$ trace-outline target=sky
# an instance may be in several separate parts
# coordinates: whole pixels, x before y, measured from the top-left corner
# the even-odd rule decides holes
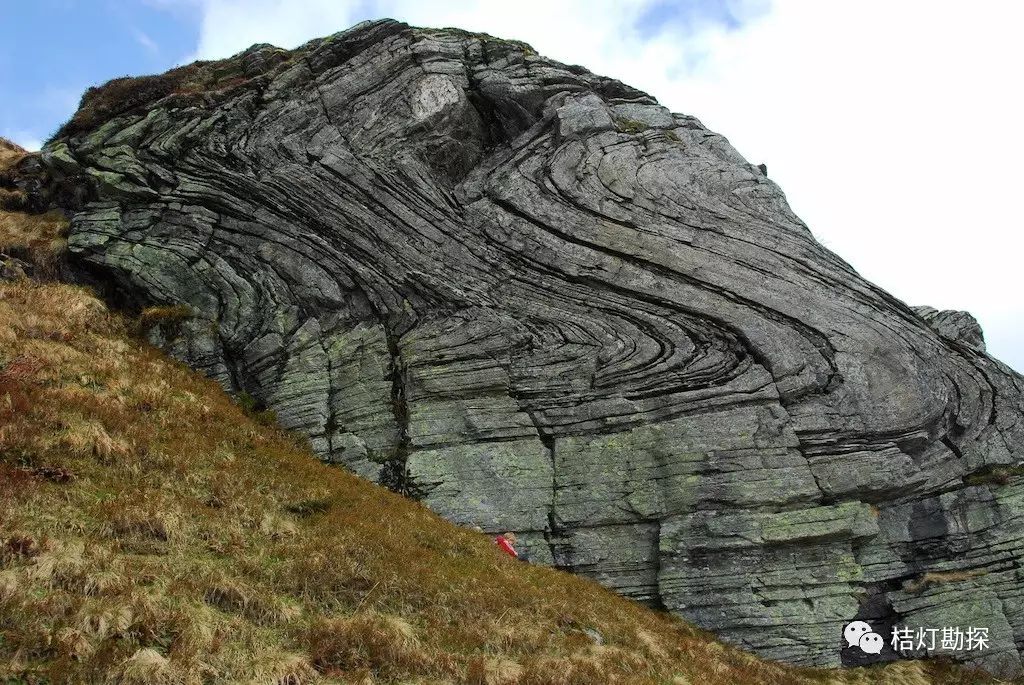
[[[542,54],[617,78],[651,93],[672,110],[697,116],[710,128],[724,134],[751,163],[763,163],[818,239],[868,278],[908,303],[971,311],[983,325],[990,353],[1024,372],[1024,301],[1020,298],[1024,260],[1024,215],[1019,206],[1024,148],[1024,93],[1019,85],[1024,64],[1024,3],[1013,0],[849,0],[518,0],[513,3],[473,0],[0,0],[0,134],[34,150],[73,113],[83,89],[118,76],[160,72],[187,61],[225,57],[260,41],[289,48],[369,18],[392,17],[423,26],[455,26],[526,41]]]

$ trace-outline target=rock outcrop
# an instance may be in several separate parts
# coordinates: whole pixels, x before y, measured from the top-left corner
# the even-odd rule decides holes
[[[533,559],[585,574],[628,596],[666,608],[764,656],[804,664],[855,663],[841,636],[843,623],[859,617],[875,626],[988,627],[991,648],[954,654],[1002,674],[1020,673],[1024,636],[1024,399],[1024,379],[984,353],[978,328],[962,317],[913,310],[873,285],[816,242],[772,181],[693,117],[672,113],[630,86],[540,57],[524,44],[453,30],[426,30],[381,20],[287,51],[259,45],[225,62],[192,65],[159,77],[120,81],[87,93],[80,112],[44,150],[43,160],[73,215],[69,241],[73,267],[124,306],[188,305],[194,316],[154,328],[151,338],[183,360],[274,411],[284,427],[304,432],[323,458],[414,496],[454,521],[517,532]]]
[[[969,312],[953,310],[937,310],[931,307],[921,306],[912,308],[922,318],[942,337],[953,343],[961,343],[969,345],[982,352],[986,349],[983,332],[978,322]]]

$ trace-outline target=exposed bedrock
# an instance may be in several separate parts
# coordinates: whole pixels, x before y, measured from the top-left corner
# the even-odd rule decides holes
[[[233,391],[245,391],[276,413],[283,426],[304,432],[325,459],[414,496],[455,522],[518,532],[533,559],[588,575],[630,597],[660,605],[764,656],[804,664],[840,664],[842,624],[856,617],[884,625],[988,627],[992,649],[958,654],[1003,675],[1020,673],[1024,633],[1024,487],[1024,378],[985,354],[976,322],[960,313],[913,310],[867,281],[816,241],[773,182],[695,118],[670,112],[630,86],[537,56],[523,44],[452,30],[426,30],[382,20],[288,51],[260,45],[230,60],[91,92],[77,118],[44,150],[44,162],[60,184],[80,188],[70,238],[74,267],[125,305],[186,304],[195,316],[153,329],[152,339]]]

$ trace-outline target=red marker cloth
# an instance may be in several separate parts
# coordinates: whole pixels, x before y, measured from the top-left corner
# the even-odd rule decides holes
[[[518,554],[514,548],[509,541],[502,536],[495,537],[496,544],[505,552],[509,555],[514,558],[518,558]]]

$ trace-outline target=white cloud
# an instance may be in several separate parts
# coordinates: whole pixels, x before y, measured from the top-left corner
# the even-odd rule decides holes
[[[0,132],[0,136],[8,139],[28,151],[38,151],[42,146],[42,141],[30,132],[15,130],[17,131],[6,131]]]
[[[297,0],[290,2],[283,0],[192,0],[202,5],[202,18],[196,57],[200,59],[215,59],[225,57],[240,51],[255,43],[270,43],[283,47],[292,48],[310,39],[345,29],[358,20],[355,2],[327,0]]]
[[[732,0],[727,6],[746,22],[736,31],[710,21],[666,24],[659,34],[644,36],[634,26],[652,0],[522,0],[518,2],[391,0],[363,3],[328,0],[190,0],[201,4],[203,16],[198,57],[220,58],[260,41],[290,47],[372,16],[391,16],[417,25],[454,26],[527,41],[541,53],[615,77],[649,92],[674,110],[693,114],[724,135],[753,163],[763,162],[818,238],[873,281],[912,304],[971,310],[983,323],[992,353],[1024,371],[1024,314],[1018,270],[1024,246],[1024,221],[1015,201],[1020,194],[1017,171],[1024,159],[1024,109],[1018,84],[1024,51],[1018,28],[1024,24],[1024,4],[989,0],[969,4],[929,0],[865,0],[855,3],[825,3],[812,0],[775,0],[768,12],[755,0]]]
[[[158,55],[160,51],[159,46],[148,34],[141,30],[133,27],[132,34],[137,43],[152,55]]]
[[[701,116],[710,127],[724,132],[751,161],[768,163],[769,173],[786,190],[792,206],[823,242],[872,280],[910,303],[971,310],[982,321],[992,353],[1024,371],[1024,305],[1019,298],[1019,265],[1024,246],[1024,220],[1015,206],[1020,193],[1016,170],[1024,158],[1024,105],[1017,84],[1024,51],[1016,28],[1024,23],[1024,5],[1009,3],[882,2],[875,0],[849,4],[778,1],[772,14],[738,34],[718,36],[709,68],[669,86],[662,98]]]

